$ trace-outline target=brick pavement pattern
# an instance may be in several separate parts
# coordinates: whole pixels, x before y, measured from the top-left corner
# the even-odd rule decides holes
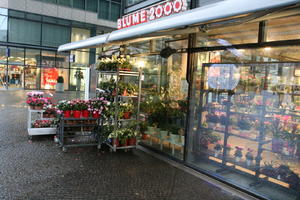
[[[95,147],[68,149],[68,153],[63,153],[59,147],[53,142],[53,136],[35,136],[32,142],[28,141],[26,126],[27,109],[25,103],[25,97],[26,91],[0,91],[0,111],[1,115],[0,132],[0,199],[10,200],[19,199],[42,200],[54,199],[113,200],[195,200],[238,200],[239,198],[233,196],[212,185],[149,155],[141,151],[111,153],[108,151],[97,151]],[[78,96],[82,96],[83,93],[67,92],[63,94],[55,94],[56,99],[71,98]]]

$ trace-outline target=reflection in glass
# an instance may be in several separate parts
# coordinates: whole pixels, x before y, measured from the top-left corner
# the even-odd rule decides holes
[[[1,16],[0,14],[0,41],[7,41],[7,36],[8,22],[7,23],[8,19],[7,21],[8,18],[5,16]]]
[[[220,176],[228,181],[272,199],[295,199],[299,187],[300,163],[300,156],[298,148],[300,144],[300,91],[300,77],[296,75],[297,69],[300,69],[300,64],[288,62],[280,63],[271,61],[279,58],[280,53],[288,53],[288,47],[270,49],[243,50],[238,58],[234,50],[199,53],[196,57],[196,70],[194,74],[193,87],[191,94],[191,109],[187,160],[190,164],[213,174]],[[252,58],[246,64],[240,62],[248,56]],[[211,63],[211,55],[215,56],[216,64]],[[256,63],[260,60],[268,63]],[[296,54],[290,51],[291,57]],[[274,50],[274,54],[268,53]],[[278,188],[274,192],[274,187]],[[230,62],[235,64],[227,64]]]
[[[187,54],[174,54],[167,59],[164,59],[157,55],[154,56],[140,57],[133,58],[136,67],[142,68],[145,78],[142,87],[142,93],[143,99],[141,105],[141,111],[145,117],[145,122],[143,122],[141,127],[143,134],[143,138],[142,142],[146,145],[149,145],[175,157],[183,160],[184,138],[187,109],[187,104],[188,84],[186,80],[186,72]]]

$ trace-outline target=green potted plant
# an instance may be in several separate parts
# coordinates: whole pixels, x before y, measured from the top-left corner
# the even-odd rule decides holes
[[[253,166],[254,155],[253,154],[253,149],[249,148],[247,149],[246,158],[246,164],[248,167]]]
[[[63,76],[58,76],[56,86],[56,92],[63,92],[64,90],[64,80]]]
[[[243,148],[238,146],[235,147],[236,149],[234,154],[235,158],[235,162],[240,162],[241,159],[243,155],[242,150],[243,152]]]
[[[81,85],[81,80],[84,78],[83,73],[80,68],[77,68],[77,69],[74,76],[76,79],[76,90],[79,91],[80,91]]]
[[[123,114],[123,118],[126,119],[130,119],[133,111],[134,107],[132,103],[124,103],[120,105],[119,108],[120,110]]]
[[[214,148],[215,151],[214,154],[215,157],[219,157],[222,151],[223,147],[223,146],[221,141],[218,141]]]

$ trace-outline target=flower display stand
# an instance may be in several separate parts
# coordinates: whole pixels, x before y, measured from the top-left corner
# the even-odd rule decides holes
[[[111,103],[115,103],[117,106],[113,117],[112,118],[112,123],[109,125],[113,126],[113,130],[115,131],[126,127],[128,123],[134,122],[139,122],[140,108],[141,94],[141,90],[142,76],[141,72],[125,71],[118,70],[116,71],[99,71],[99,83],[107,82],[108,80],[115,79],[116,88],[108,93],[109,99],[111,99]],[[122,118],[117,114],[122,111],[120,104],[124,103],[128,103],[130,101],[134,101],[134,108],[136,111],[136,115],[132,116],[124,113],[124,117]],[[121,146],[114,142],[110,142],[109,139],[106,143],[109,148],[111,152],[116,152],[117,150],[124,149],[125,151],[136,148],[138,141],[136,140],[134,145],[130,144]],[[134,95],[130,94],[127,94],[126,89],[123,93],[119,93],[120,89],[119,83],[123,83],[125,82],[135,83],[137,87],[137,91]],[[99,92],[106,91],[105,88],[97,88],[96,93],[98,97]],[[139,128],[138,123],[134,129],[137,131]],[[116,141],[116,138],[112,137],[110,141]]]
[[[101,136],[100,131],[100,127],[101,119],[91,118],[83,118],[85,117],[77,118],[64,118],[62,115],[59,120],[58,127],[58,133],[57,137],[59,145],[62,149],[63,153],[67,151],[67,148],[74,147],[97,146],[98,149],[101,149],[101,145],[105,139]]]
[[[29,108],[28,109],[27,126],[27,127],[29,138],[30,141],[32,138],[32,136],[43,135],[55,135],[56,133],[56,129],[55,127],[41,128],[34,128],[32,125],[32,123],[36,120],[54,120],[54,118],[43,118],[43,112],[44,114],[45,110],[33,110]]]

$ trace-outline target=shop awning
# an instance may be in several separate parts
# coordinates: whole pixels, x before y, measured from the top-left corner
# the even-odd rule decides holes
[[[114,31],[110,33],[94,37],[88,39],[62,45],[58,49],[58,51],[66,51],[85,48],[91,48],[102,44],[130,39],[140,37],[152,33],[165,30],[183,27],[195,24],[208,22],[208,21],[230,17],[269,9],[292,5],[300,2],[300,0],[225,0],[217,3],[201,7],[166,17],[149,22],[137,25],[127,28],[119,30]]]

